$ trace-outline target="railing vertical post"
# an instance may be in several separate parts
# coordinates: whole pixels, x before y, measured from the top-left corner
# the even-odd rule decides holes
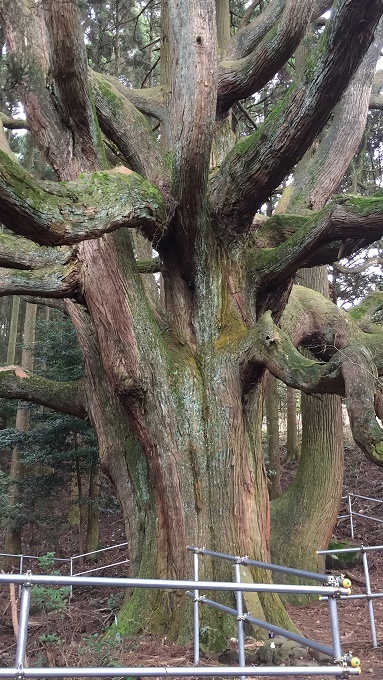
[[[374,649],[378,647],[376,631],[374,613],[373,602],[369,595],[371,595],[371,589],[369,572],[367,556],[367,552],[362,548],[362,557],[364,573],[365,580],[369,614],[371,633],[373,645]]]
[[[21,589],[20,615],[19,620],[19,627],[17,639],[16,660],[16,667],[21,668],[24,666],[25,662],[28,622],[30,605],[31,589],[31,585],[28,579],[31,575],[30,570],[26,574],[26,581],[22,584]]]
[[[194,635],[194,664],[197,665],[199,664],[199,590],[195,588],[194,592],[193,613]],[[197,581],[199,580],[199,557],[198,552],[196,549],[193,554],[194,576],[194,580]]]
[[[337,607],[337,603],[336,596],[332,595],[328,597],[329,612],[331,632],[332,638],[332,644],[334,652],[335,657],[335,661],[340,660],[342,656],[339,625]]]
[[[19,573],[22,574],[23,572],[23,554],[20,554],[19,557]],[[21,596],[21,586],[19,586],[19,599]]]
[[[74,576],[73,575],[73,556],[71,556],[70,559],[70,577]],[[72,598],[73,594],[73,586],[71,583],[70,587],[69,598],[69,602]]]
[[[243,628],[243,600],[241,591],[236,591],[237,619],[237,627],[238,649],[238,656],[239,666],[244,667],[245,665],[244,631]],[[241,576],[240,569],[241,559],[237,557],[237,560],[234,564],[235,582],[241,584]],[[240,676],[241,680],[245,680],[245,676]]]
[[[348,494],[348,505],[350,521],[350,524],[351,538],[354,539],[354,525],[353,521],[352,504],[352,495],[350,494]]]

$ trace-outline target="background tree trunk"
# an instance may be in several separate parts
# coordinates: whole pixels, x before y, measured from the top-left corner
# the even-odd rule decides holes
[[[4,552],[10,554],[22,554],[22,524],[20,520],[17,516],[19,503],[22,503],[22,496],[20,487],[25,473],[25,465],[20,461],[18,448],[17,446],[12,450],[12,455],[10,471],[10,489],[8,498],[9,514],[16,513],[15,519],[10,521],[9,526],[5,537]],[[34,357],[34,351],[33,347],[35,336],[35,327],[37,306],[33,304],[27,303],[26,307],[23,336],[23,346],[21,362],[22,367],[29,371],[33,371]],[[29,409],[19,404],[17,411],[16,420],[16,430],[22,432],[27,432],[29,428]]]
[[[85,549],[86,552],[93,552],[99,548],[99,498],[100,476],[100,469],[99,465],[93,465],[90,470],[89,477],[88,507],[87,520],[86,548]]]
[[[268,473],[269,495],[271,501],[280,496],[282,492],[281,483],[280,447],[279,442],[279,409],[278,382],[276,378],[269,373],[267,376],[267,381],[265,391],[265,399],[267,426],[267,456],[268,460],[267,465]]]
[[[297,391],[293,388],[287,387],[286,393],[287,425],[287,436],[286,445],[287,451],[286,458],[286,462],[290,462],[295,459],[299,459],[300,453],[300,445],[298,439],[297,414]]]

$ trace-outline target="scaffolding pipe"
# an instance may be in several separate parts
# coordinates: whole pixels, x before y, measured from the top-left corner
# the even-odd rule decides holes
[[[339,626],[337,608],[337,603],[335,597],[329,597],[328,600],[330,621],[330,625],[332,637],[332,641],[334,652],[334,657],[336,660],[340,660],[342,656]]]
[[[32,678],[105,677],[178,677],[212,677],[216,676],[235,677],[243,675],[251,677],[262,676],[279,676],[283,677],[287,675],[298,676],[338,676],[343,678],[347,675],[360,675],[360,668],[356,668],[332,665],[334,666],[310,667],[305,666],[289,667],[285,666],[231,667],[224,666],[198,667],[114,667],[88,667],[79,668],[71,667],[63,668],[57,667],[53,668],[0,668],[0,678]]]
[[[348,506],[349,510],[350,524],[351,538],[354,539],[354,528],[352,512],[352,505],[351,494],[349,494],[348,499]]]
[[[20,616],[19,617],[19,627],[17,639],[16,660],[15,662],[17,667],[23,666],[25,662],[25,658],[27,638],[28,622],[30,605],[31,587],[29,583],[24,583],[21,588]]]
[[[73,585],[72,581],[73,575],[73,560],[71,556],[70,559],[70,577],[71,579],[69,597],[69,603],[73,596]]]
[[[238,660],[239,666],[245,667],[246,663],[245,660],[244,637],[244,633],[243,624],[244,620],[242,592],[238,590],[235,594],[236,600],[237,612],[236,610],[237,626],[238,652]],[[237,561],[234,565],[234,570],[235,580],[237,584],[241,583],[240,565]],[[239,680],[245,680],[245,676],[241,676]]]
[[[200,554],[212,556],[231,561],[236,560],[240,560],[240,563],[247,566],[253,566],[267,570],[289,574],[318,581],[322,583],[328,583],[328,575],[298,569],[275,564],[252,560],[247,557],[237,557],[223,553],[208,550],[204,548],[200,549],[188,545],[187,549],[191,551],[196,551]]]
[[[194,629],[194,663],[196,666],[199,662],[199,590],[195,588],[194,593],[193,611]],[[198,554],[194,552],[193,556],[194,576],[194,581],[198,583],[199,577],[199,571]]]
[[[383,523],[383,520],[378,518],[373,517],[365,514],[354,511],[353,510],[352,516],[355,517],[359,517],[371,520],[372,521],[380,523]]]
[[[367,554],[364,550],[362,553],[362,557],[364,573],[366,585],[366,589],[368,605],[369,617],[370,621],[371,635],[374,649],[378,647],[374,614],[373,601],[369,597],[371,594],[371,589],[369,572]]]
[[[25,554],[1,553],[0,551],[0,557],[17,557],[26,559],[30,559],[39,560],[41,556],[29,555]],[[54,561],[59,561],[63,562],[70,561],[70,558],[53,558]]]
[[[350,595],[345,597],[341,595],[340,599],[351,599],[349,600],[364,599],[369,600],[383,597],[383,593],[372,593],[368,595],[366,594],[360,594]],[[320,597],[320,601],[321,600],[327,599],[327,598]]]
[[[379,499],[368,497],[361,495],[355,494],[351,492],[349,495],[350,496],[354,498],[359,498],[365,500],[371,501],[379,504],[380,502],[381,504],[381,500]]]
[[[155,588],[177,590],[197,589],[202,590],[236,592],[237,584],[230,582],[200,581],[196,582],[191,580],[143,579],[103,577],[69,576],[41,575],[31,575],[27,576],[16,574],[0,574],[0,583],[24,583],[26,579],[33,585],[66,585],[110,587],[135,588]],[[258,592],[291,593],[325,595],[347,595],[351,592],[349,588],[326,586],[308,586],[283,584],[243,583],[240,588],[244,592]]]
[[[343,553],[349,553],[347,552],[353,553],[365,551],[366,552],[379,551],[383,550],[383,545],[379,546],[365,546],[361,545],[360,547],[351,548],[347,548],[327,550],[318,550],[317,553],[321,555]]]
[[[333,648],[329,646],[309,639],[302,636],[261,620],[257,619],[249,614],[245,614],[245,620],[257,626],[279,635],[315,650],[334,658],[335,656]],[[236,610],[225,605],[216,602],[204,597],[201,597],[199,602],[212,606],[217,609],[226,613],[236,615]],[[186,595],[193,598],[193,593],[187,591]]]
[[[78,572],[77,571],[76,576],[81,576],[85,574],[92,573],[108,568],[116,566],[127,563],[129,563],[130,559],[124,559],[126,560],[119,561],[111,564],[105,565],[95,568],[89,569],[83,572]]]
[[[75,561],[73,560],[79,559],[83,557],[96,554],[102,552],[104,552],[122,547],[128,545],[128,542],[123,542],[125,543],[122,543],[110,546],[89,552],[72,556],[70,557],[72,558],[66,558]]]

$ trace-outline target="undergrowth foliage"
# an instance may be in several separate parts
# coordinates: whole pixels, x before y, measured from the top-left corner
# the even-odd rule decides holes
[[[70,592],[70,587],[56,587],[32,586],[31,591],[31,611],[36,613],[47,614],[51,612],[55,612],[64,613],[67,609]],[[38,568],[45,574],[56,575],[60,575],[60,571],[55,569],[54,552],[49,552],[38,559]],[[54,641],[51,638],[50,642]]]

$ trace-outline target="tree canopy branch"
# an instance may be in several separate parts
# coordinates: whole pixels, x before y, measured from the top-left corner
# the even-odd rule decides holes
[[[369,245],[378,239],[383,233],[383,199],[371,197],[367,198],[351,197],[345,198],[339,196],[322,210],[308,217],[296,216],[296,229],[293,229],[294,217],[279,215],[271,218],[262,224],[259,237],[255,234],[255,243],[258,237],[262,243],[262,230],[266,230],[270,239],[274,228],[278,232],[280,227],[284,231],[284,223],[292,234],[273,248],[269,246],[258,252],[254,252],[250,257],[252,261],[251,269],[258,286],[266,288],[271,284],[275,286],[293,276],[299,268],[327,264],[353,253],[361,244],[361,235],[364,245]]]
[[[0,397],[7,399],[18,399],[30,402],[51,408],[56,411],[76,416],[83,419],[87,416],[84,403],[83,381],[59,382],[40,377],[18,366],[7,366],[0,368]]]
[[[49,45],[49,77],[53,78],[56,88],[55,94],[56,106],[60,116],[72,133],[74,143],[80,147],[82,155],[87,157],[84,170],[92,170],[107,167],[104,151],[98,133],[98,126],[91,99],[88,81],[88,71],[86,54],[79,10],[76,3],[71,0],[63,3],[55,2],[43,2],[43,9]]]
[[[3,125],[6,129],[15,130],[24,129],[29,130],[28,122],[24,119],[14,119],[10,117],[3,113],[0,113],[0,119]]]
[[[294,0],[287,0],[283,14],[279,23],[277,31],[273,31],[246,57],[238,61],[230,62],[225,61],[220,64],[218,94],[218,111],[223,112],[228,110],[233,103],[250,95],[264,86],[284,64],[298,46],[304,36],[311,19],[312,11],[312,0],[302,0],[298,3]]]
[[[231,61],[241,59],[249,55],[275,25],[282,13],[286,4],[286,0],[275,0],[269,4],[263,12],[250,23],[246,23],[240,27],[231,40],[225,55],[225,60]],[[249,8],[252,12],[254,7]]]
[[[169,126],[169,112],[165,102],[165,90],[162,86],[140,89],[130,88],[126,86],[117,78],[109,74],[102,74],[102,78],[112,84],[116,89],[119,92],[142,113],[148,116],[152,116],[165,125]]]
[[[273,323],[271,312],[266,312],[251,331],[244,344],[243,362],[245,376],[247,362],[264,365],[273,375],[289,386],[300,390],[308,394],[321,394],[330,393],[345,396],[353,437],[366,456],[375,463],[383,467],[383,430],[379,425],[375,416],[375,395],[379,392],[378,374],[374,357],[368,346],[359,342],[361,336],[368,337],[367,333],[353,337],[351,332],[340,349],[334,348],[335,352],[328,362],[321,362],[304,357],[294,346],[287,334]],[[305,327],[306,337],[315,331],[313,327]]]
[[[97,238],[103,234],[124,227],[139,227],[149,239],[155,242],[164,234],[167,224],[167,210],[163,196],[158,189],[138,175],[123,168],[85,175],[76,181],[65,183],[58,183],[38,181],[0,150],[0,220],[15,233],[23,236],[41,245],[57,245],[72,244],[86,239]]]
[[[0,266],[0,296],[11,295],[28,295],[57,298],[72,297],[77,297],[79,292],[79,284],[78,275],[74,267],[57,265],[31,271],[4,268]]]
[[[102,148],[97,133],[97,124],[91,107],[88,86],[81,27],[74,3],[35,3],[31,5],[20,0],[3,0],[0,4],[0,15],[10,54],[23,73],[19,86],[19,92],[30,128],[38,146],[61,180],[68,180],[85,171],[90,171],[105,165]],[[50,9],[55,14],[62,11],[69,26],[63,26],[63,33],[69,30],[69,44],[64,42],[53,56],[51,44],[57,45],[59,28],[49,16]],[[68,45],[74,45],[73,55],[68,55]],[[57,78],[53,87],[53,72]],[[85,99],[76,99],[81,93]]]
[[[172,94],[171,106],[172,139],[174,152],[172,174],[172,191],[180,218],[176,236],[177,244],[186,256],[185,269],[186,276],[190,276],[194,268],[194,258],[193,254],[195,238],[200,227],[201,217],[205,218],[207,186],[210,158],[213,139],[217,89],[216,76],[217,55],[215,9],[215,1],[205,0],[202,12],[196,11],[196,6],[188,0],[168,0],[169,20],[169,45],[174,57],[171,61]],[[181,63],[187,65],[187,71],[178,67]]]
[[[331,122],[326,127],[326,133],[322,135],[315,152],[299,164],[294,173],[294,182],[286,190],[288,201],[287,207],[283,196],[278,205],[278,212],[301,212],[303,208],[315,210],[322,208],[325,202],[324,197],[329,197],[334,193],[339,185],[339,177],[344,176],[353,158],[362,138],[366,125],[372,83],[383,40],[383,20],[381,20],[377,28],[374,39],[371,44],[343,95],[334,109]],[[348,135],[343,134],[345,130],[349,131]]]
[[[282,102],[267,118],[257,131],[237,144],[229,154],[211,183],[211,200],[219,221],[222,235],[228,240],[248,230],[254,214],[302,156],[322,128],[334,106],[347,86],[367,49],[373,40],[375,30],[383,11],[381,3],[375,0],[363,5],[355,1],[339,0],[323,35],[320,54],[307,87],[299,83],[290,89]],[[308,62],[306,71],[308,75],[313,69]]]
[[[70,259],[73,250],[69,248],[56,249],[33,246],[29,240],[21,237],[16,237],[10,234],[0,233],[0,267],[6,267],[11,269],[30,270],[40,269],[48,266],[63,265],[67,264]]]
[[[104,134],[114,143],[124,156],[131,169],[158,186],[169,184],[169,173],[165,163],[165,159],[157,140],[143,114],[138,111],[114,86],[110,81],[99,74],[90,71],[90,80],[92,87],[93,95],[100,126]]]

